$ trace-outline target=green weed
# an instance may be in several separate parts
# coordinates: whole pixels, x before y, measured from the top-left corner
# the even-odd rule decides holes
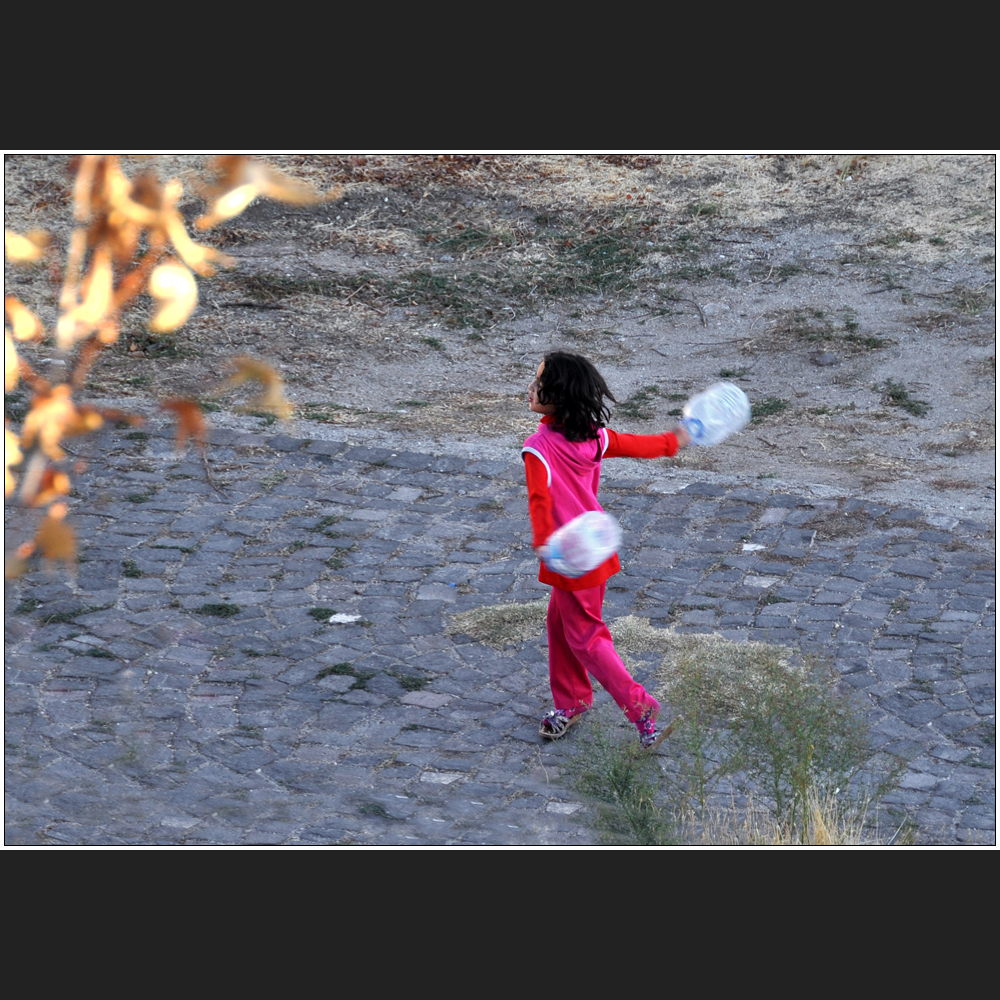
[[[22,424],[30,409],[28,399],[20,392],[13,392],[5,393],[4,400],[4,411],[5,417],[16,424]]]
[[[883,348],[889,343],[888,339],[875,336],[863,336],[858,334],[850,333],[842,338],[849,343],[863,348],[867,350],[874,350]]]
[[[752,421],[759,422],[765,418],[782,412],[787,409],[789,405],[789,401],[776,397],[770,397],[753,403],[751,407]]]
[[[879,244],[889,246],[897,246],[903,243],[910,243],[919,242],[921,238],[912,228],[907,228],[900,231],[888,234],[875,241]]]
[[[689,204],[686,209],[687,214],[693,218],[710,217],[721,214],[721,205],[716,202],[708,202],[698,201]]]
[[[333,675],[350,676],[355,678],[354,690],[364,690],[367,681],[375,676],[375,672],[358,670],[350,663],[342,662],[321,669],[316,676],[317,680]]]
[[[790,603],[787,598],[781,597],[769,591],[765,595],[761,597],[758,603],[761,606],[767,606],[779,603]]]
[[[652,420],[655,415],[654,402],[656,397],[660,395],[660,388],[655,384],[638,389],[623,402],[616,405],[616,413],[628,418],[643,421]]]
[[[795,343],[813,343],[830,341],[836,338],[837,334],[833,324],[824,310],[815,308],[799,308],[775,313],[776,321],[766,335],[772,347],[794,346]]]
[[[596,709],[588,713],[584,734],[579,741],[578,755],[571,765],[576,777],[575,787],[595,804],[594,823],[604,842],[617,845],[668,845],[676,842],[668,814],[657,803],[659,769],[656,756],[641,750],[633,726],[616,726],[613,717],[603,709]]]
[[[329,620],[331,616],[337,613],[335,609],[324,607],[316,607],[309,610],[308,613],[315,621],[325,622]]]
[[[321,422],[336,423],[339,419],[338,414],[350,408],[339,404],[330,402],[328,403],[307,403],[303,405],[301,415],[305,419]]]
[[[884,402],[890,405],[898,407],[915,416],[919,417],[924,416],[929,412],[930,404],[912,397],[904,384],[890,379],[886,381],[881,388]]]
[[[123,576],[130,578],[142,578],[145,574],[137,565],[134,560],[124,560],[122,564],[123,568]]]
[[[395,677],[406,692],[421,691],[432,679],[424,675],[407,674],[400,672],[391,672],[391,676]]]
[[[323,531],[332,525],[338,523],[344,519],[342,516],[336,515],[329,515],[324,517],[315,525],[309,530],[316,531]]]
[[[231,279],[230,284],[240,283],[243,292],[256,302],[267,305],[272,305],[284,299],[295,295],[308,294],[330,297],[339,296],[343,289],[343,283],[336,279],[299,279],[273,274],[256,274]]]
[[[263,488],[269,492],[288,478],[287,473],[281,471],[277,471],[261,478],[260,483]]]
[[[228,603],[207,603],[194,610],[194,613],[217,617],[225,618],[232,617],[239,614],[241,610],[239,606]]]
[[[74,622],[77,617],[89,613],[102,610],[106,610],[107,606],[88,606],[74,611],[70,611],[56,612],[41,616],[40,621],[42,625],[61,624]]]
[[[792,829],[801,828],[804,839],[807,795],[811,787],[842,788],[868,759],[867,729],[861,717],[846,700],[834,692],[834,674],[817,661],[809,661],[803,670],[788,669],[772,660],[761,664],[760,677],[740,685],[732,729],[733,746],[728,768],[745,773],[769,792],[777,816],[787,819]]]
[[[971,290],[958,285],[947,298],[950,304],[957,312],[969,315],[977,315],[987,309],[992,301],[990,295],[984,291]]]
[[[814,839],[821,818],[828,826],[835,813],[854,823],[898,781],[903,762],[871,753],[865,721],[849,700],[837,692],[833,670],[815,658],[796,665],[785,648],[757,642],[735,643],[713,635],[688,634],[652,628],[647,620],[629,616],[610,623],[616,645],[622,653],[656,651],[663,653],[656,695],[674,709],[674,733],[663,746],[665,785],[657,792],[654,771],[644,772],[628,749],[637,747],[633,730],[628,740],[612,739],[600,724],[582,749],[577,787],[604,803],[597,817],[598,827],[625,842],[625,835],[657,843],[647,825],[670,828],[666,817],[697,816],[707,825],[710,794],[723,777],[742,785],[759,803],[763,798],[787,842],[835,842],[830,839]],[[816,802],[823,802],[822,818],[817,816]],[[833,837],[829,828],[821,837]]]
[[[779,266],[776,270],[776,276],[784,281],[791,277],[803,273],[805,269],[802,265],[791,263],[787,263]]]
[[[390,815],[382,804],[373,801],[360,804],[357,810],[360,814],[386,820],[392,820],[396,818]]]
[[[357,676],[355,669],[350,663],[342,662],[325,667],[318,672],[316,676],[316,680],[333,675],[342,675]]]
[[[517,239],[509,229],[502,229],[496,232],[472,226],[466,227],[460,224],[452,230],[444,233],[437,231],[424,231],[422,234],[427,242],[432,242],[437,249],[464,254],[481,252],[488,249],[507,248],[516,245]]]

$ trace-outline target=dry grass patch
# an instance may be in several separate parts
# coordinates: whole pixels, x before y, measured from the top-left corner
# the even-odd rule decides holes
[[[539,638],[544,632],[549,598],[544,598],[537,601],[486,606],[451,615],[445,634],[464,634],[495,649],[501,650],[508,646]]]
[[[940,452],[951,457],[966,453],[981,451],[991,451],[995,449],[995,416],[991,415],[977,418],[968,418],[962,421],[944,423],[939,430],[952,436],[951,440],[939,441],[928,445],[928,449]]]
[[[912,833],[907,822],[891,830],[883,829],[873,817],[876,804],[868,796],[855,800],[811,787],[807,793],[804,828],[793,828],[787,820],[783,821],[775,817],[771,810],[751,798],[745,806],[738,806],[735,801],[725,808],[710,808],[702,819],[690,811],[678,821],[678,836],[684,843],[705,846],[898,846],[912,842]]]

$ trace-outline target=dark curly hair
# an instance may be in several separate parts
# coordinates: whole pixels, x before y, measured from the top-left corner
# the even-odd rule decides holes
[[[605,425],[611,414],[604,402],[605,398],[616,402],[605,381],[592,363],[581,355],[563,351],[553,351],[544,356],[544,366],[538,390],[539,402],[555,405],[554,425],[570,441],[578,442],[596,438],[598,429]]]

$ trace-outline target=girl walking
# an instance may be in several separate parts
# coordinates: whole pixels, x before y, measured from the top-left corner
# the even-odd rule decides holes
[[[544,739],[558,739],[593,705],[593,691],[588,673],[598,680],[637,727],[642,747],[655,748],[667,733],[657,733],[656,721],[660,706],[629,674],[615,650],[611,635],[601,616],[607,579],[621,569],[616,553],[585,576],[569,579],[546,566],[546,541],[555,530],[586,511],[602,511],[597,499],[602,458],[620,457],[652,458],[673,456],[692,439],[680,425],[674,432],[655,435],[622,435],[604,426],[610,415],[604,400],[616,401],[593,364],[578,354],[557,351],[546,354],[528,391],[529,409],[543,416],[538,431],[527,439],[523,448],[534,549],[541,560],[539,581],[552,587],[547,617],[550,680],[555,708],[542,718],[539,733]]]

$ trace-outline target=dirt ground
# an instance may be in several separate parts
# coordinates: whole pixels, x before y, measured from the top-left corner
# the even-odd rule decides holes
[[[305,208],[260,201],[204,238],[237,259],[236,269],[200,281],[200,308],[175,335],[149,335],[142,306],[129,314],[121,343],[103,356],[83,397],[166,421],[158,402],[188,393],[208,401],[214,425],[276,433],[269,415],[249,415],[247,394],[212,395],[233,356],[249,353],[280,369],[296,411],[286,433],[412,450],[512,458],[536,422],[527,410],[526,386],[544,352],[559,347],[583,352],[598,365],[618,399],[612,423],[616,429],[647,434],[672,427],[687,396],[724,377],[746,389],[756,416],[745,432],[714,449],[690,449],[676,463],[635,464],[642,478],[773,480],[795,490],[856,495],[983,519],[995,515],[995,158],[990,155],[522,155],[487,156],[283,155],[269,161],[324,190],[343,184],[343,197]],[[67,156],[14,154],[5,160],[5,225],[18,232],[44,227],[63,245],[70,228]],[[6,269],[6,287],[54,326],[56,292],[46,271]],[[185,181],[188,218],[202,209],[192,182],[206,158],[175,155],[151,161],[125,158],[126,171],[152,168]],[[43,373],[57,380],[66,363],[49,344],[24,351]]]

